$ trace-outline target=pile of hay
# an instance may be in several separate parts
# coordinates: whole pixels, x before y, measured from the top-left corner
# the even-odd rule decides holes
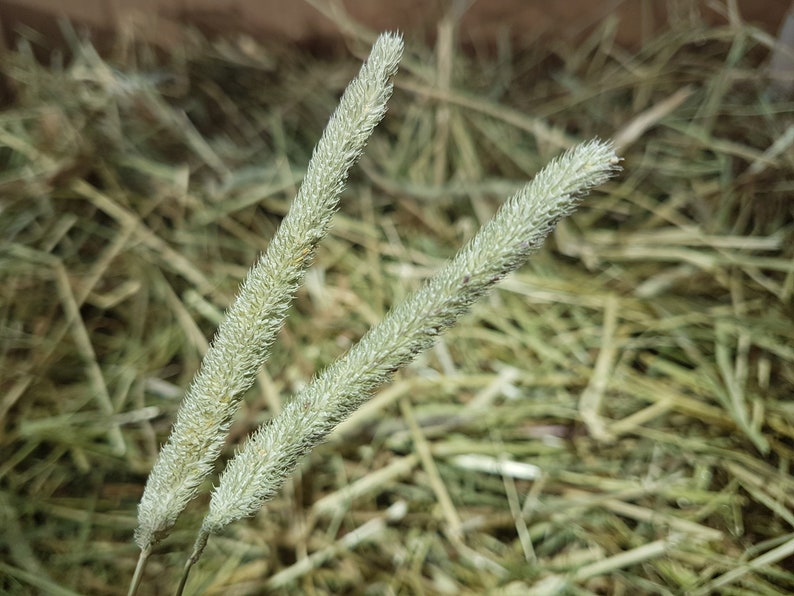
[[[595,136],[617,139],[625,173],[586,200],[536,256],[343,426],[261,514],[212,539],[187,588],[191,594],[291,593],[453,594],[598,593],[776,594],[794,592],[794,404],[794,237],[794,102],[772,95],[763,68],[772,38],[744,23],[713,27],[691,22],[656,37],[635,54],[616,47],[606,26],[577,47],[538,47],[536,54],[479,59],[445,48],[430,49],[410,39],[387,118],[375,133],[272,356],[234,426],[227,454],[316,371],[329,364],[456,250],[511,192],[569,144]],[[132,539],[138,498],[186,387],[238,283],[285,213],[338,95],[360,65],[349,53],[325,59],[296,50],[266,50],[248,40],[197,42],[168,57],[143,47],[124,46],[105,59],[74,35],[69,58],[34,59],[35,36],[2,57],[3,110],[0,116],[0,513],[0,592],[124,594],[138,555]],[[194,502],[149,561],[144,593],[173,591],[207,503],[206,495]],[[350,47],[363,58],[369,45],[359,38]]]

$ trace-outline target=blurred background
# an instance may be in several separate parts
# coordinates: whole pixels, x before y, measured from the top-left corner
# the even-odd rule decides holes
[[[479,49],[496,47],[501,37],[508,36],[517,48],[526,48],[545,36],[577,41],[606,18],[614,22],[616,43],[635,48],[672,21],[697,18],[709,23],[719,23],[726,15],[726,3],[691,0],[573,0],[555,3],[527,0],[410,0],[397,4],[376,0],[350,0],[332,2],[317,0],[285,3],[278,0],[182,0],[171,2],[160,0],[141,0],[133,3],[118,0],[3,0],[0,4],[3,34],[7,40],[15,35],[21,25],[49,35],[58,35],[57,19],[66,18],[76,25],[90,27],[94,35],[109,41],[132,28],[137,38],[159,46],[170,47],[179,42],[184,24],[195,26],[208,35],[251,35],[260,41],[269,40],[284,43],[313,44],[343,41],[345,33],[331,15],[345,13],[355,22],[375,30],[400,29],[412,36],[432,38],[437,32],[437,25],[445,15],[456,14],[458,34],[461,44]],[[733,0],[729,5],[746,21],[760,26],[771,34],[777,32],[789,7],[789,0]]]

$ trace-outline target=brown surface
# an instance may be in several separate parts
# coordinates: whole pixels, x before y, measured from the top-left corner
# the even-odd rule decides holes
[[[166,47],[179,42],[179,22],[190,22],[208,33],[245,32],[262,41],[304,43],[335,41],[340,38],[339,27],[306,0],[89,0],[0,0],[0,17],[4,39],[9,43],[20,25],[32,27],[55,40],[59,35],[54,16],[66,16],[77,24],[89,26],[102,37],[131,33]],[[546,0],[475,0],[462,18],[461,41],[467,45],[492,45],[497,37],[509,32],[516,48],[536,43],[539,36],[577,38],[598,22],[610,16],[617,18],[617,41],[625,46],[636,46],[661,26],[688,18],[692,11],[699,11],[711,22],[726,21],[704,0],[568,0],[553,2]],[[410,37],[434,35],[436,24],[454,2],[439,0],[404,0],[397,2],[378,0],[344,0],[344,7],[355,20],[374,30],[401,29]],[[777,32],[790,0],[737,0],[742,18],[761,25],[770,32]],[[318,6],[329,7],[327,0],[314,0]]]

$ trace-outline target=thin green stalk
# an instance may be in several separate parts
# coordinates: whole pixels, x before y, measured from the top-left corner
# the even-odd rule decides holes
[[[151,548],[141,549],[132,580],[131,580],[128,592],[128,596],[135,596],[140,585],[145,567],[151,552]]]

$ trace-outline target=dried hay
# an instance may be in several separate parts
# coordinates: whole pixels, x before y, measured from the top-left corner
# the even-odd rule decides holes
[[[237,443],[317,370],[333,360],[468,238],[510,192],[574,139],[614,136],[625,159],[623,177],[586,202],[535,258],[343,426],[260,516],[211,541],[188,589],[205,594],[299,593],[522,594],[527,593],[776,594],[794,591],[794,407],[793,250],[794,102],[770,96],[762,65],[773,39],[736,19],[721,28],[691,22],[653,38],[635,55],[613,45],[608,23],[578,47],[538,47],[536,54],[467,59],[444,34],[435,52],[411,41],[386,121],[377,130],[266,370],[232,431]],[[2,58],[5,106],[0,116],[0,308],[2,557],[0,587],[4,593],[122,593],[138,557],[131,536],[142,486],[185,388],[236,285],[285,212],[337,95],[358,66],[348,55],[327,61],[295,50],[269,51],[249,41],[197,42],[179,55],[162,56],[128,45],[106,61],[74,35],[71,57],[41,66],[33,57],[34,38]],[[172,590],[206,502],[199,498],[151,560],[145,581],[152,593]]]

